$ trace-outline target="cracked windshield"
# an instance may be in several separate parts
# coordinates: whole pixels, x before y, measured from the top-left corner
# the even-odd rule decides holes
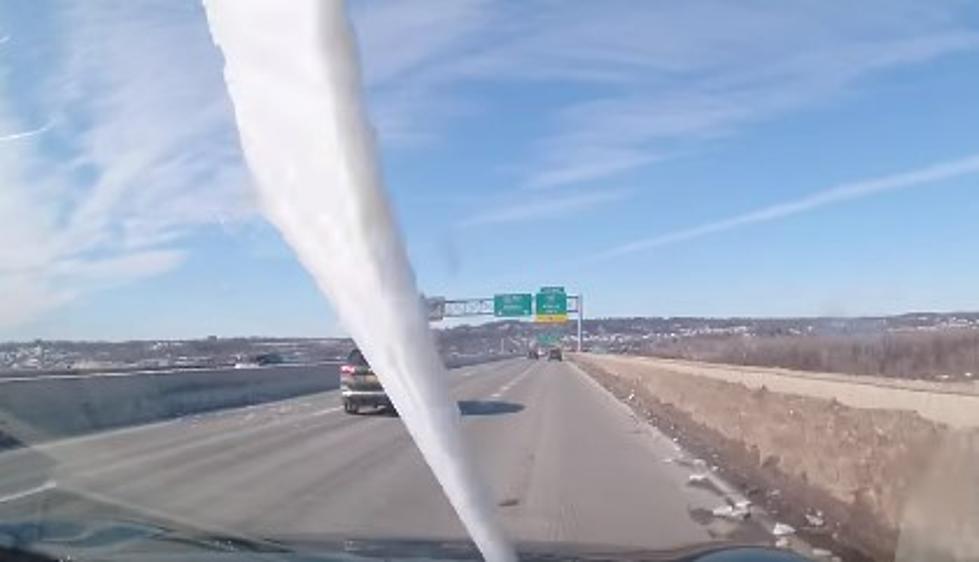
[[[198,0],[0,0],[0,560],[553,561],[979,561],[979,96],[979,11],[965,0],[774,1]]]

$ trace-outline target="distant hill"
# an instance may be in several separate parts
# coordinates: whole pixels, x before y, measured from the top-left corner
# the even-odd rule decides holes
[[[786,341],[802,341],[815,350],[856,342],[864,345],[875,337],[887,334],[957,332],[979,330],[979,312],[938,313],[923,312],[890,316],[868,317],[733,318],[671,317],[592,318],[583,321],[584,348],[596,351],[619,353],[635,353],[714,360],[729,360],[749,354],[744,350],[776,345],[784,349]],[[265,353],[276,353],[289,363],[307,363],[342,359],[355,344],[348,338],[210,338],[190,340],[155,340],[120,342],[49,341],[0,343],[0,371],[41,371],[228,366],[240,362],[248,362]],[[444,328],[435,327],[436,344],[448,362],[459,365],[469,358],[523,354],[529,348],[556,345],[573,348],[576,342],[576,324],[573,320],[563,324],[537,324],[527,321],[504,320]]]

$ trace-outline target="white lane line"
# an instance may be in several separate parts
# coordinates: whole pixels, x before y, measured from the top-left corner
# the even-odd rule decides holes
[[[179,418],[169,419],[138,425],[101,431],[85,435],[66,437],[32,447],[36,451],[53,451],[63,447],[74,447],[89,442],[98,443],[104,440],[125,437],[147,431],[169,430],[188,422],[188,416]],[[273,412],[275,402],[249,405],[245,407],[201,413],[194,427],[206,429],[209,423],[243,422],[240,426],[249,426],[255,418],[267,416]],[[317,402],[336,399],[335,393],[339,391],[337,389],[322,393],[289,399],[300,401],[313,405]],[[274,417],[270,420],[263,420],[265,424],[249,430],[254,431],[287,422],[296,415],[287,417]],[[232,431],[246,431],[237,428]]]
[[[47,491],[56,487],[56,482],[49,480],[38,486],[12,494],[4,496],[0,496],[0,503],[4,503],[21,499],[29,496]]]
[[[532,371],[532,367],[526,370],[520,374],[512,380],[503,386],[498,393],[500,395],[504,394],[508,392],[516,385],[520,382]]]
[[[490,398],[499,399],[513,387],[525,378],[533,369],[535,365],[532,365],[523,371],[514,378],[500,387],[498,391],[491,395]]]
[[[79,463],[70,463],[68,467],[72,477],[82,477],[103,471],[107,468],[100,458],[110,461],[108,468],[116,470],[142,463],[146,464],[154,460],[168,457],[176,458],[181,454],[227,442],[265,433],[274,428],[307,420],[311,417],[305,414],[294,414],[270,419],[261,419],[254,423],[246,423],[204,436],[182,444],[165,446],[151,452],[128,456],[124,458],[117,458],[118,453],[105,449],[101,450],[96,448],[98,455],[94,460],[89,458]],[[60,440],[56,445],[71,447],[73,443]],[[55,451],[50,454],[60,460]],[[86,437],[99,437],[97,434]]]
[[[669,437],[654,423],[641,417],[633,411],[631,406],[617,397],[576,363],[567,363],[580,379],[602,396],[612,409],[617,409],[618,413],[643,426],[647,430],[645,435],[654,454],[660,455],[664,443],[669,443],[677,456],[665,457],[670,461],[666,464],[672,464],[677,458],[696,459],[697,457],[685,449],[678,443]],[[761,506],[753,503],[733,485],[721,476],[712,471],[708,470],[701,473],[721,492],[726,504],[733,507],[740,504],[751,506],[751,519],[762,528],[772,529],[776,520]],[[792,550],[803,555],[812,551],[812,546],[795,535]],[[683,470],[688,475],[695,472]]]
[[[340,411],[342,407],[337,407],[329,408],[312,413],[310,416],[321,416]]]

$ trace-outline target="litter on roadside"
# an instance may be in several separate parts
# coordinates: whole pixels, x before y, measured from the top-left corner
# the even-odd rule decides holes
[[[787,524],[776,522],[771,533],[775,536],[780,537],[784,537],[795,533],[795,529],[791,526]]]
[[[814,558],[833,558],[833,553],[827,549],[819,548],[813,548],[811,553]]]
[[[821,512],[818,511],[814,513],[806,513],[804,516],[809,526],[814,527],[821,527],[825,524],[825,520]]]
[[[788,538],[784,537],[779,537],[775,542],[775,547],[779,548],[786,549],[789,547],[789,542]]]
[[[730,519],[741,520],[745,519],[749,514],[748,508],[741,508],[729,505],[723,505],[725,506],[720,506],[711,511],[715,517],[721,517]]]
[[[688,483],[701,483],[707,481],[707,476],[704,474],[695,473],[688,476]]]

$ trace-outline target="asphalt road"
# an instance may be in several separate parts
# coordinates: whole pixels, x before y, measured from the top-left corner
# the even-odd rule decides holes
[[[278,402],[203,414],[66,440],[37,447],[56,462],[51,477],[60,488],[86,491],[187,522],[268,538],[355,537],[394,538],[460,538],[466,535],[398,418],[384,415],[348,415],[341,410],[338,390]],[[752,524],[702,516],[725,502],[723,494],[709,486],[690,486],[690,472],[703,471],[667,438],[635,419],[627,409],[569,363],[517,359],[452,370],[453,392],[462,405],[464,430],[511,533],[519,540],[662,548],[706,541],[719,537],[752,535]]]

